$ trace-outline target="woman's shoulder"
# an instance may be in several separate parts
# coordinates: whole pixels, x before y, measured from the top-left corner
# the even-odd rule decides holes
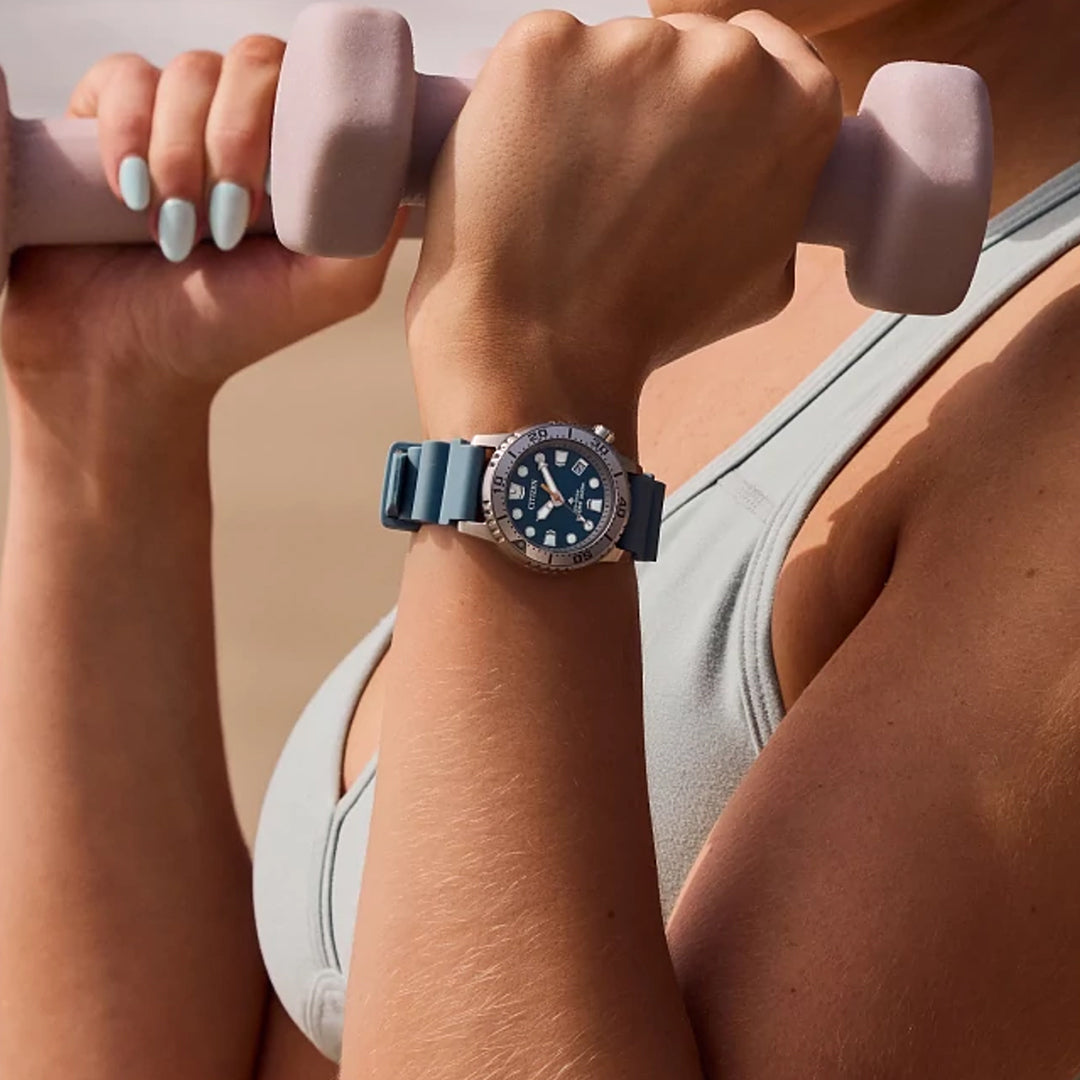
[[[1080,363],[1080,250],[1077,246],[1059,258],[971,330],[852,456],[823,492],[788,553],[773,611],[773,640],[785,701],[789,708],[868,613],[894,575],[900,549],[938,552],[1028,546],[1041,562],[1054,564],[1054,574],[1042,580],[1080,593],[1080,565],[1062,544],[1080,528]],[[1028,589],[1039,586],[1035,575],[1025,581]],[[987,593],[998,588],[991,578]]]

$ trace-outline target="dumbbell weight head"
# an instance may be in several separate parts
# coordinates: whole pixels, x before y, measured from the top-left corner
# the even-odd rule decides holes
[[[422,203],[436,157],[470,91],[467,81],[415,74],[410,27],[397,13],[324,2],[303,12],[287,51],[275,114],[272,177],[276,231],[285,246],[304,253],[348,257],[372,254],[384,244],[400,203]],[[846,121],[815,196],[802,239],[845,248],[852,292],[869,307],[923,314],[942,314],[962,302],[978,259],[989,209],[992,172],[992,130],[987,90],[975,72],[950,66],[910,63],[886,67],[872,80],[859,115]],[[6,88],[0,71],[0,274],[12,250],[29,244],[147,243],[144,217],[126,210],[113,194],[102,169],[96,121],[79,119],[21,120],[10,117]],[[266,206],[250,232],[270,233],[270,212]]]
[[[804,241],[839,246],[846,251],[848,279],[853,296],[870,308],[928,315],[946,314],[963,303],[978,263],[990,209],[993,174],[993,130],[989,91],[979,75],[967,67],[904,61],[884,66],[870,80],[857,116],[847,120],[818,188],[803,237]]]
[[[411,30],[405,19],[395,12],[321,2],[303,10],[295,25],[281,71],[274,117],[271,175],[276,230],[281,243],[295,251],[339,258],[375,254],[385,243],[402,198],[411,160],[417,87]]]
[[[294,26],[281,72],[274,120],[271,174],[276,232],[283,245],[301,253],[349,258],[372,255],[383,247],[400,204],[423,207],[435,161],[471,90],[471,80],[415,73],[412,31],[404,18],[395,12],[326,1],[303,9]],[[406,235],[420,236],[424,214],[413,212]]]
[[[802,240],[844,248],[852,293],[868,307],[917,314],[943,314],[962,303],[977,265],[989,211],[992,176],[992,126],[987,88],[975,71],[954,66],[908,62],[884,67],[871,81],[858,116],[847,119],[813,200]],[[292,35],[280,83],[274,133],[273,172],[278,236],[286,246],[307,253],[352,257],[370,254],[382,247],[400,203],[422,204],[432,165],[470,91],[467,81],[415,74],[409,25],[397,14],[326,1],[302,12]]]

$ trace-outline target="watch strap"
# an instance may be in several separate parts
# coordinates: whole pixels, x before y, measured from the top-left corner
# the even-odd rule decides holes
[[[381,523],[388,528],[415,532],[424,524],[452,525],[462,521],[481,521],[481,483],[487,460],[486,448],[459,439],[450,441],[400,442],[391,446],[384,480],[381,504]]]
[[[424,524],[449,525],[464,521],[482,521],[481,484],[487,461],[486,449],[461,439],[449,441],[399,442],[390,447],[381,500],[381,521],[386,528],[416,532]],[[630,478],[630,516],[623,534],[617,545],[641,562],[653,562],[657,560],[662,513],[666,486],[647,473],[631,473]]]
[[[629,475],[631,496],[630,515],[626,528],[617,546],[630,552],[638,562],[655,562],[657,558],[663,506],[667,487],[646,472]]]

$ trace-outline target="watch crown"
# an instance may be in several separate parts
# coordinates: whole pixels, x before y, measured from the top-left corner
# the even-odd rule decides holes
[[[594,433],[608,444],[613,445],[616,437],[613,431],[602,425],[596,425],[593,429]]]

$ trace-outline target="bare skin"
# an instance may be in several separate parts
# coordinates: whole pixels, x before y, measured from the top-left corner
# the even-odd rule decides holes
[[[0,862],[11,887],[0,904],[0,997],[26,1006],[0,1009],[0,1073],[28,1077],[208,1077],[327,1080],[335,1071],[293,1026],[269,991],[251,911],[251,868],[228,788],[217,698],[210,551],[212,512],[208,452],[210,402],[229,375],[321,327],[363,311],[377,297],[393,245],[374,260],[351,262],[296,257],[271,240],[257,239],[228,254],[203,244],[184,265],[171,265],[156,248],[25,249],[15,257],[3,312],[2,343],[13,462],[0,608],[2,748],[0,752]],[[146,157],[153,187],[147,235],[156,235],[156,211],[167,197],[192,200],[205,224],[207,192],[219,178],[247,187],[253,216],[260,210],[274,96],[284,43],[268,37],[243,38],[227,55],[188,52],[160,71],[138,56],[113,56],[94,66],[72,92],[69,115],[98,118],[105,171],[115,185],[120,161],[129,153]]]
[[[840,81],[847,111],[856,109],[868,79],[882,64],[909,57],[973,66],[989,82],[994,105],[997,158],[992,213],[998,213],[1080,157],[1080,124],[1066,104],[1080,93],[1080,75],[1071,57],[1048,43],[1076,32],[1077,18],[1066,1],[1048,0],[1035,12],[1031,4],[967,2],[936,4],[859,0],[827,6],[808,0],[780,0],[761,6],[811,36]],[[695,352],[653,373],[641,398],[639,425],[642,462],[674,490],[740,437],[830,355],[871,314],[853,300],[845,284],[842,254],[829,248],[801,248],[792,304],[775,319]],[[1065,294],[1076,282],[1073,254],[1044,276],[1050,282],[1024,288],[992,318],[995,335],[981,334],[940,365],[931,380],[870,439],[825,492],[792,544],[773,614],[777,672],[789,707],[869,608],[883,583],[879,569],[900,528],[900,506],[894,491],[887,495],[891,525],[844,547],[845,574],[860,581],[857,603],[817,605],[823,585],[810,586],[805,569],[794,585],[786,570],[799,556],[828,544],[831,519],[859,494],[869,479],[885,471],[903,444],[922,428],[936,403],[973,368],[993,360],[1045,304],[1047,286]],[[348,788],[377,748],[383,678],[377,671],[357,707],[344,761],[343,786]],[[654,0],[656,15],[692,9],[728,18],[740,5],[706,0]],[[794,643],[809,640],[828,642],[809,662]],[[879,521],[882,510],[863,495],[859,500],[860,514]],[[1038,66],[1017,65],[1016,55],[1040,55]],[[814,560],[823,576],[829,575],[831,560]]]
[[[1078,743],[1074,538],[1080,525],[1080,491],[1074,481],[1076,393],[1071,367],[1080,344],[1080,255],[1074,250],[1024,289],[951,355],[867,442],[821,497],[788,554],[773,614],[773,651],[789,716],[715,828],[666,930],[708,1076],[1073,1077],[1080,1069],[1080,1046],[1072,1031],[1080,988],[1071,963],[1080,939],[1073,901],[1080,878],[1073,807]],[[890,5],[816,39],[853,105],[878,64],[908,55],[972,64],[988,77],[996,106],[999,161],[993,209],[999,211],[1080,157],[1080,130],[1073,111],[1080,75],[1055,41],[1080,35],[1080,16],[1057,2],[1040,5]],[[795,299],[781,316],[654,373],[641,400],[642,460],[676,485],[692,476],[810,373],[867,316],[848,297],[835,253],[804,252]],[[386,683],[382,668],[358,706],[342,777],[347,786],[377,745]],[[803,4],[804,25],[779,2],[768,9],[810,31],[818,5]],[[820,850],[841,851],[841,865],[811,856]],[[741,928],[737,960],[724,932]],[[1017,55],[1040,56],[1038,65],[1017,64]],[[908,882],[897,908],[895,882]],[[781,926],[791,939],[776,947]]]
[[[640,744],[634,578],[628,566],[554,583],[523,577],[488,548],[429,530],[414,545],[406,568],[394,660],[382,680],[381,781],[359,917],[342,1076],[472,1080],[481,1066],[508,1076],[741,1078],[907,1076],[1072,1078],[1079,1058],[1075,851],[1076,713],[1074,526],[1077,519],[1074,259],[1068,257],[989,323],[882,430],[879,451],[821,501],[831,532],[805,530],[790,562],[774,628],[790,714],[716,826],[665,932],[658,917]],[[116,335],[58,342],[56,296],[81,297],[65,267],[117,274],[123,261],[101,253],[23,260],[5,338],[18,468],[2,595],[5,818],[19,821],[40,794],[61,788],[28,844],[18,828],[4,832],[4,870],[29,887],[4,895],[6,1034],[0,1048],[19,1075],[270,1077],[297,1080],[329,1075],[276,1014],[260,1027],[265,986],[252,942],[244,859],[230,814],[214,700],[205,427],[212,389],[259,353],[363,307],[378,288],[384,261],[350,271],[294,262],[255,244],[247,277],[203,251],[195,274],[157,280],[162,298],[135,334],[113,305],[90,313]],[[420,409],[431,434],[455,434],[562,412],[612,420],[633,452],[637,399],[603,395],[606,386],[632,388],[657,357],[632,347],[646,330],[660,358],[771,316],[788,297],[786,267],[812,177],[804,154],[823,152],[830,125],[831,84],[799,38],[760,16],[743,20],[743,33],[684,20],[683,39],[638,23],[589,32],[551,16],[528,22],[509,63],[480,86],[456,135],[458,203],[443,171],[409,322]],[[707,222],[686,224],[700,170],[686,169],[675,192],[591,162],[593,184],[614,186],[609,212],[649,192],[648,258],[610,265],[603,217],[562,184],[566,146],[636,150],[623,164],[661,171],[688,115],[727,144],[738,164],[777,152],[793,171],[738,190],[764,202],[748,234],[744,207],[715,192]],[[983,36],[1039,57],[1046,115],[1063,116],[1077,16],[1048,2],[1040,26],[968,21]],[[843,42],[858,42],[863,66],[883,4],[776,5],[776,13],[815,31],[844,79]],[[819,339],[821,355],[796,361],[795,323],[770,381],[751,382],[730,437],[799,380],[849,329],[840,316]],[[573,106],[572,79],[596,61],[620,125],[588,110],[556,109],[566,126],[537,133],[531,107],[538,91]],[[276,325],[215,321],[222,287],[259,299],[262,271],[295,303]],[[807,597],[829,585],[828,559],[859,570],[835,602],[848,618],[817,629],[824,648],[804,651]],[[589,377],[570,348],[587,330],[536,281],[573,285],[566,295],[608,305]],[[1034,183],[1076,156],[1048,123],[1038,155],[1020,141],[1029,124],[1005,130]],[[743,147],[712,89],[740,86],[767,139]],[[839,278],[823,257],[815,315],[843,313]],[[533,197],[503,186],[482,159],[493,153],[520,167]],[[887,25],[909,31],[938,7],[891,4]],[[777,110],[774,59],[800,78],[800,93]],[[689,255],[716,260],[717,296],[702,295]],[[936,26],[944,50],[973,7],[958,2]],[[204,55],[186,69],[211,99],[217,69]],[[547,331],[525,340],[515,366],[499,343],[526,325]],[[644,320],[629,296],[651,299],[672,278],[681,285]],[[719,448],[702,446],[665,466],[687,475]],[[191,124],[189,164],[202,161],[204,116]],[[632,124],[636,108],[665,109],[663,125]],[[748,370],[752,331],[728,343]],[[35,1003],[47,998],[56,1014],[80,1023],[53,1025]],[[875,580],[883,552],[896,551],[889,576]],[[535,845],[542,828],[573,841]],[[485,604],[502,618],[461,620]],[[580,609],[603,613],[596,629],[576,616]],[[486,279],[497,265],[516,289]],[[811,311],[805,290],[788,314]],[[171,509],[192,532],[168,528]]]

